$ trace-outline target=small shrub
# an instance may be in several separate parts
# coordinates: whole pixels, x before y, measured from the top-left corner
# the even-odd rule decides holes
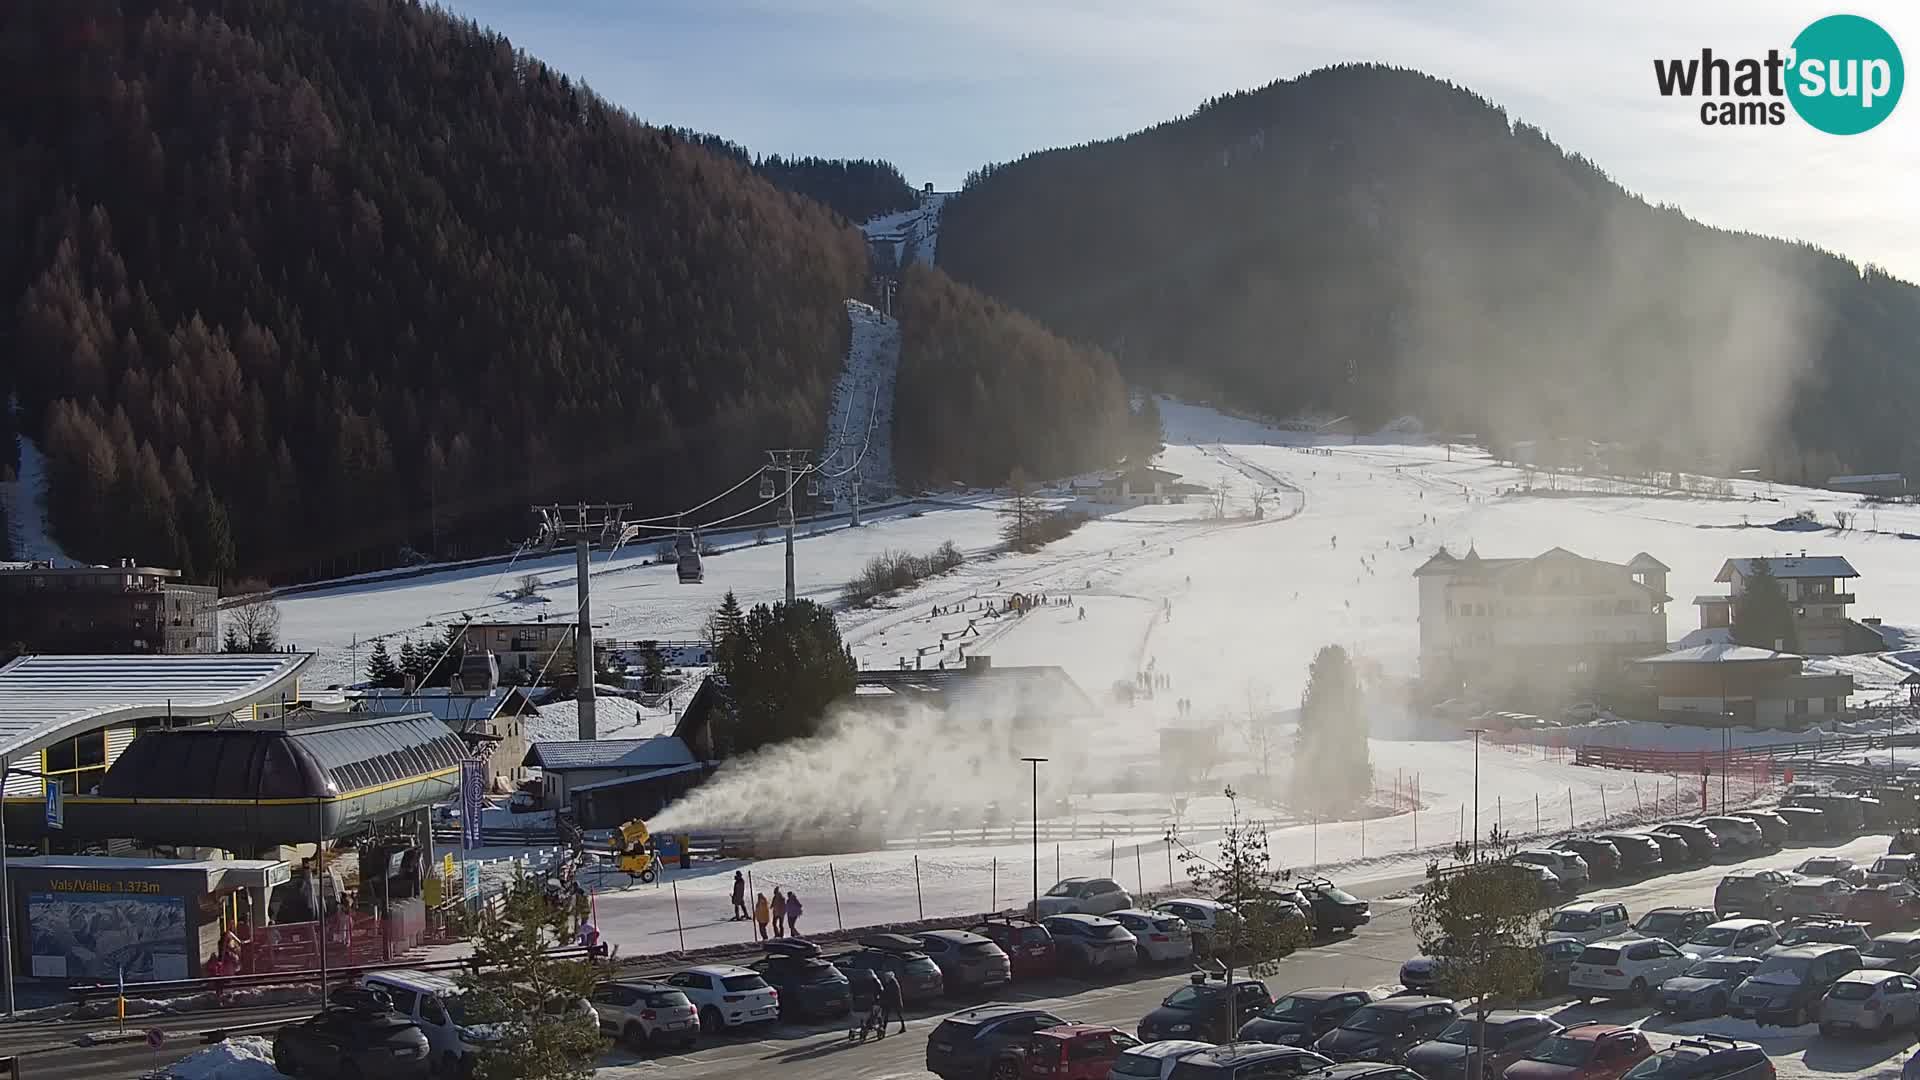
[[[539,584],[539,578],[534,574],[525,574],[520,577],[512,595],[514,599],[531,599],[537,595]]]
[[[886,552],[871,559],[859,575],[843,587],[843,596],[848,603],[860,604],[956,568],[965,560],[950,539],[930,554],[916,556],[905,552]]]

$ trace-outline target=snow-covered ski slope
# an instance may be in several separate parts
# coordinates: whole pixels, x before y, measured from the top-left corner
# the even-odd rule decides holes
[[[17,560],[54,560],[64,564],[70,561],[48,530],[45,508],[45,459],[34,442],[23,435],[18,438],[19,469],[14,480],[0,481],[0,503],[4,503],[6,524],[13,558]]]
[[[871,244],[892,244],[895,265],[903,268],[910,263],[917,261],[931,266],[936,260],[942,206],[951,193],[922,193],[915,208],[873,218],[864,224],[863,231]]]
[[[827,440],[820,457],[836,511],[849,510],[854,483],[859,482],[862,501],[870,503],[894,494],[892,439],[895,383],[899,365],[900,329],[898,322],[859,300],[846,301],[851,334],[845,368],[833,392]]]

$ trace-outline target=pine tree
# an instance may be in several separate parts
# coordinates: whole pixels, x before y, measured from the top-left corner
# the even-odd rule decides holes
[[[1320,810],[1344,810],[1369,794],[1372,776],[1367,740],[1368,730],[1362,695],[1354,665],[1343,647],[1332,645],[1321,648],[1310,665],[1309,682],[1303,694],[1294,759],[1293,798],[1296,804]]]
[[[857,668],[838,631],[832,611],[804,598],[791,604],[758,605],[745,614],[740,631],[727,639],[728,681],[735,704],[735,728],[715,737],[732,755],[819,732],[829,707],[852,692]]]
[[[387,647],[385,640],[381,639],[375,642],[367,667],[367,680],[373,687],[398,687],[403,684],[402,673],[400,669],[395,663]]]
[[[482,920],[474,935],[473,966],[458,976],[466,1024],[499,1027],[500,1037],[490,1040],[477,1058],[475,1080],[518,1080],[535,1076],[547,1080],[587,1080],[606,1045],[598,1029],[564,1007],[591,994],[597,974],[591,962],[553,959],[551,950],[574,942],[571,907],[548,903],[538,880],[521,874],[510,885],[499,917]],[[549,1011],[556,1002],[564,1008]]]
[[[247,651],[246,646],[237,628],[230,623],[224,631],[222,648],[225,653],[242,653]]]
[[[663,689],[667,667],[664,657],[656,641],[646,640],[639,643],[638,648],[639,658],[642,666],[645,689],[649,692],[658,692]]]
[[[733,646],[738,640],[745,623],[745,617],[734,593],[730,590],[724,594],[722,602],[712,617],[707,621],[706,637],[713,650],[716,669],[723,675],[732,675]]]
[[[398,667],[402,676],[411,675],[417,677],[425,672],[415,644],[412,639],[408,638],[403,641],[399,652]]]
[[[459,672],[464,658],[464,637],[465,623],[452,623],[445,628],[437,645],[423,646],[421,651],[429,657],[430,665],[422,685],[438,687],[449,686],[453,676]]]
[[[202,484],[196,489],[191,506],[189,544],[195,560],[195,568],[199,577],[210,584],[221,584],[235,567],[235,555],[232,536],[224,504],[216,497],[208,486]]]
[[[1773,573],[1769,560],[1761,556],[1752,560],[1742,591],[1735,599],[1732,617],[1732,638],[1738,644],[1770,650],[1797,651],[1799,647],[1795,617],[1780,581]]]

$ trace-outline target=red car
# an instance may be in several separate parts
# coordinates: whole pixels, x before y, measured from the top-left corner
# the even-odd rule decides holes
[[[1058,974],[1058,961],[1052,935],[1044,926],[1024,919],[993,920],[971,928],[971,932],[987,937],[1000,947],[1009,957],[1013,978],[1018,979],[1048,978]]]
[[[1653,1052],[1645,1035],[1633,1028],[1590,1021],[1569,1026],[1537,1044],[1523,1059],[1508,1066],[1503,1075],[1506,1080],[1616,1080]]]
[[[998,1078],[1011,1072],[1022,1080],[1107,1080],[1113,1063],[1123,1051],[1142,1045],[1136,1038],[1110,1026],[1067,1024],[1036,1031],[1024,1044],[1013,1046],[995,1067],[992,1075]]]

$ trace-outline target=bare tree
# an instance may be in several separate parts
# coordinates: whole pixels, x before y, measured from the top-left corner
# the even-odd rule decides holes
[[[261,597],[249,600],[231,609],[226,615],[227,625],[224,640],[224,647],[227,652],[264,653],[277,651],[280,626],[280,613],[276,603],[268,598]]]
[[[514,599],[531,599],[537,595],[540,582],[536,574],[529,573],[521,576],[512,595]]]
[[[1016,466],[1009,478],[1010,499],[1001,512],[1006,519],[1000,528],[1002,537],[1014,550],[1030,550],[1038,545],[1038,526],[1045,509],[1035,494],[1024,470]]]
[[[1249,679],[1243,687],[1245,711],[1240,718],[1241,734],[1248,753],[1258,761],[1260,775],[1264,781],[1269,777],[1271,755],[1276,743],[1276,724],[1269,705],[1269,692],[1262,683]]]

